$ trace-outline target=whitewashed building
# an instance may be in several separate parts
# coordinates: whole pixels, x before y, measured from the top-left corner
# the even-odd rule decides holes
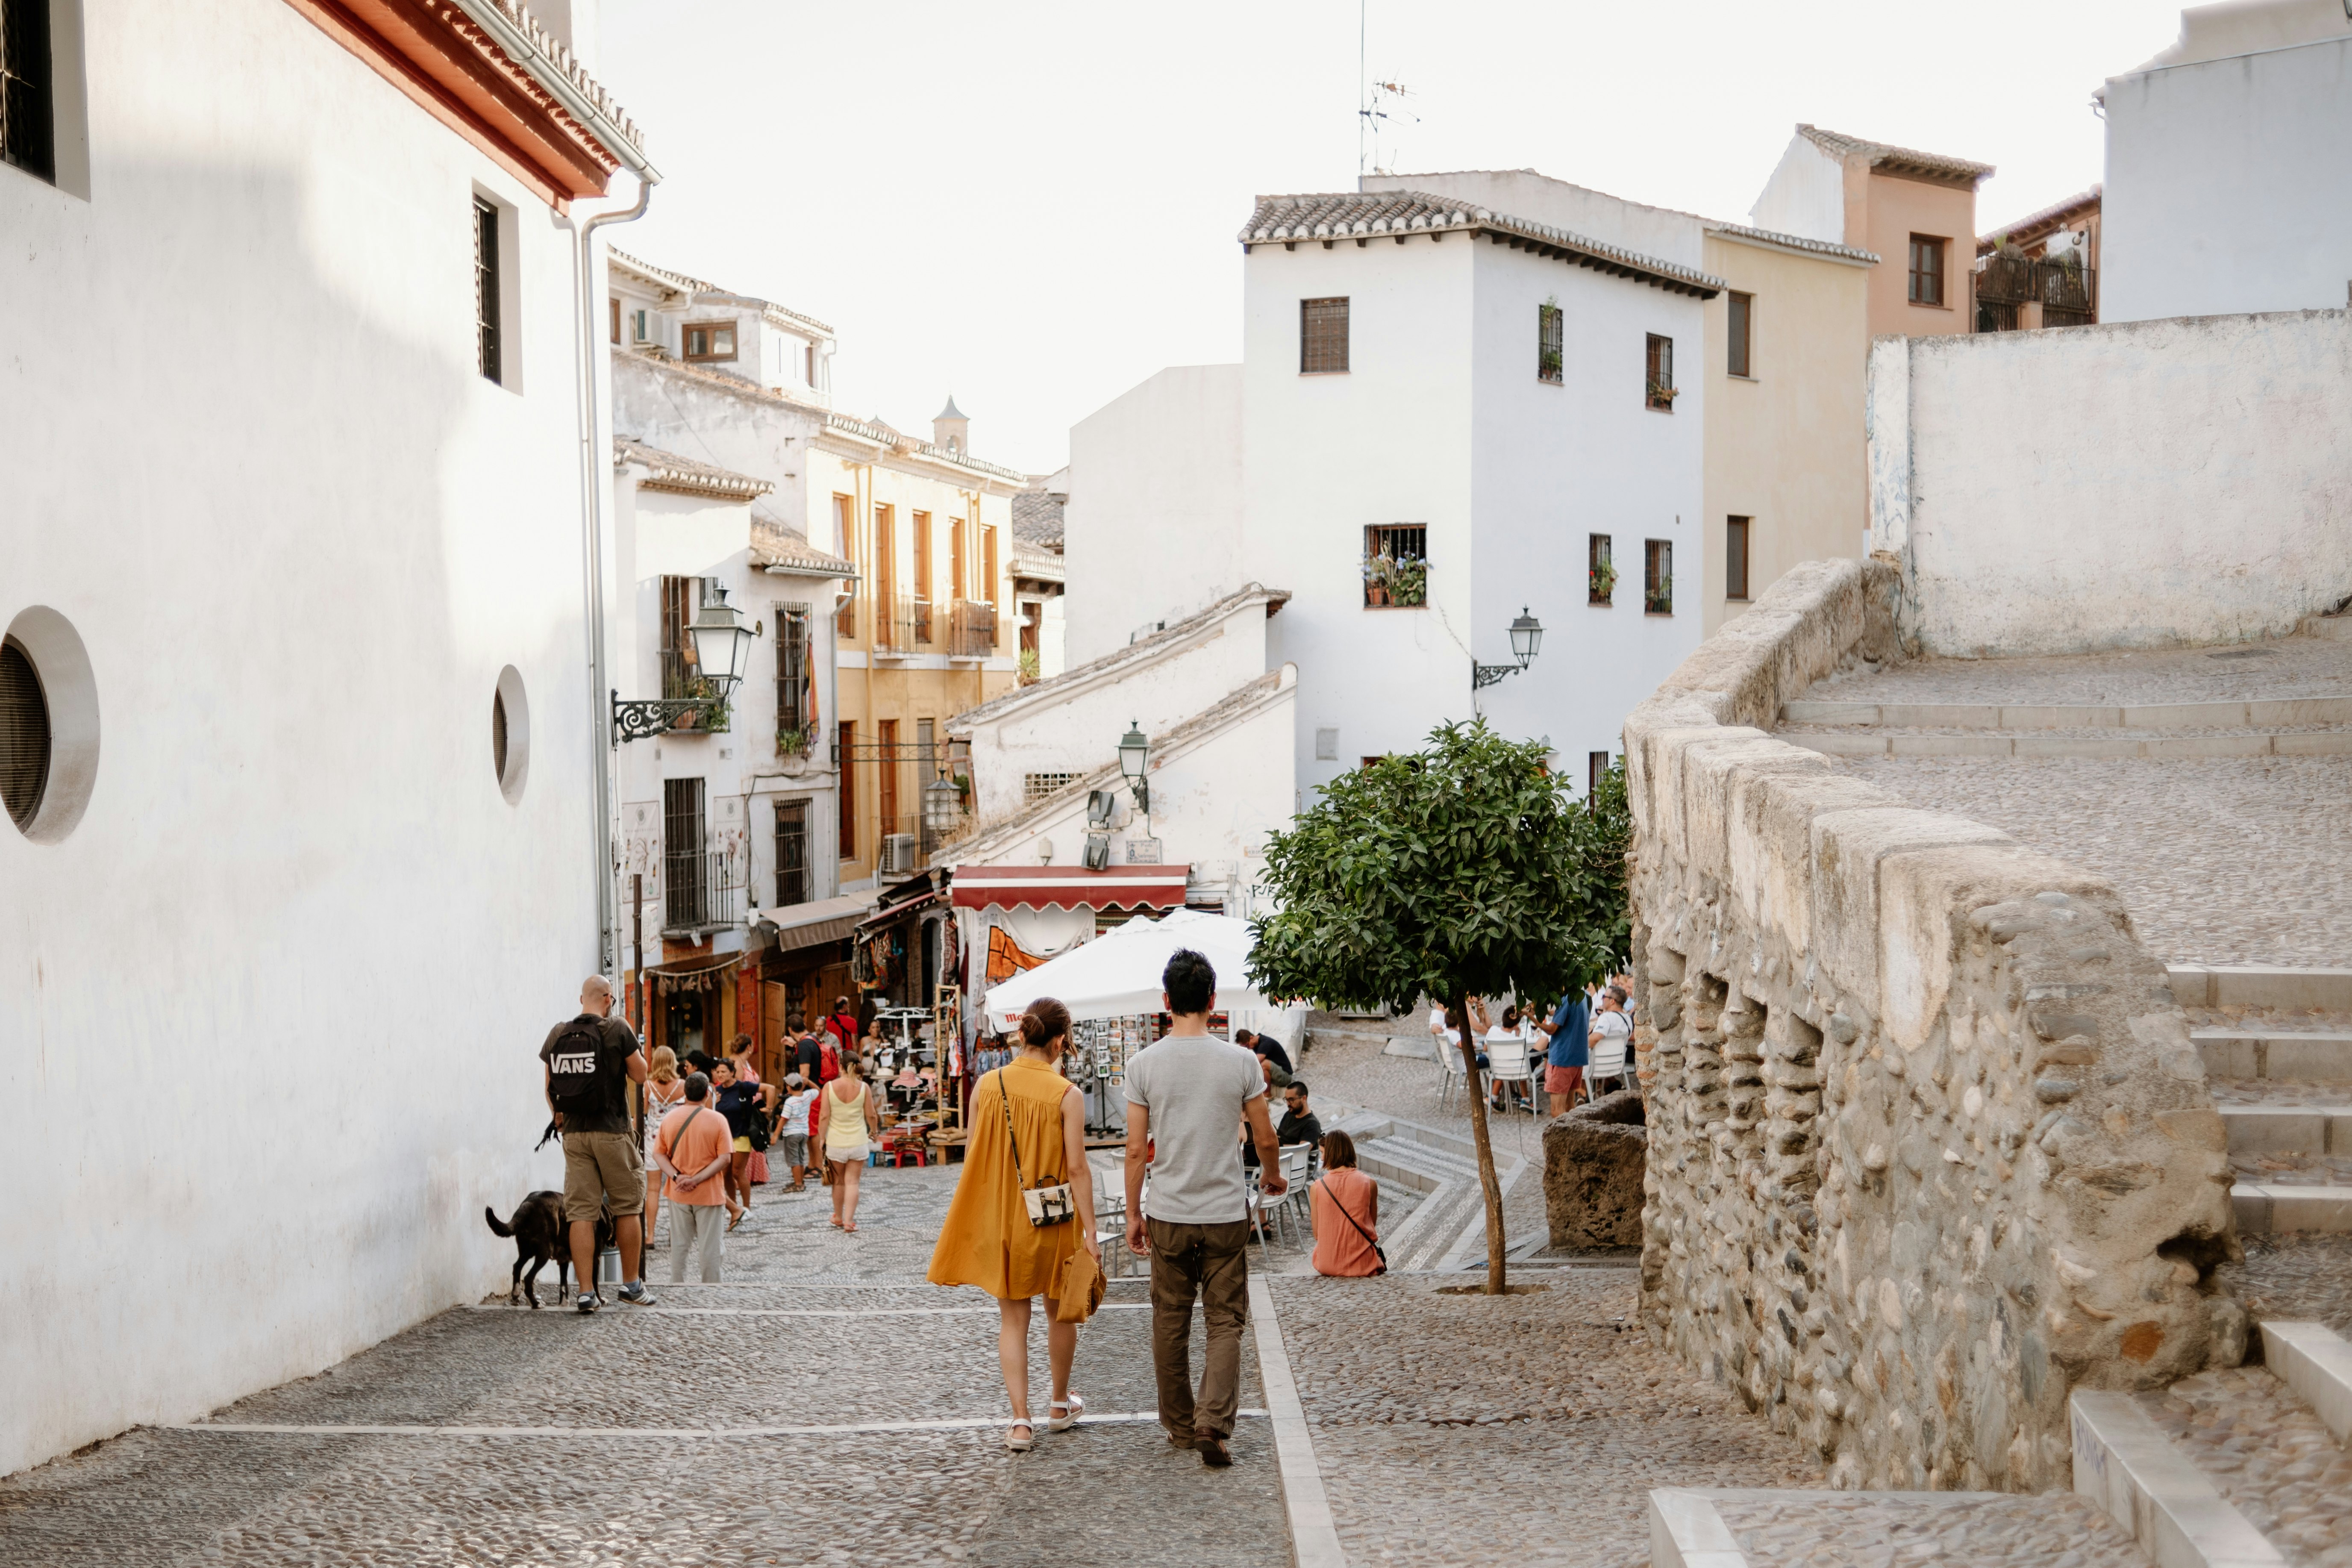
[[[1546,740],[1579,787],[1615,749],[1622,714],[1698,643],[1701,633],[1705,304],[1722,286],[1700,268],[1706,224],[1531,175],[1429,176],[1437,188],[1263,197],[1240,237],[1245,253],[1243,364],[1168,369],[1072,429],[1068,518],[1072,657],[1083,659],[1192,614],[1249,580],[1283,584],[1290,600],[1268,628],[1268,666],[1297,666],[1295,784],[1309,793],[1370,757],[1418,749],[1434,726],[1483,710],[1506,734]],[[1524,610],[1544,627],[1539,651],[1522,671],[1508,630]],[[1562,210],[1515,215],[1490,206],[1498,184]],[[1570,219],[1626,231],[1605,241],[1565,226]]]
[[[0,405],[13,460],[0,575],[0,1076],[16,1168],[44,1174],[9,1205],[10,1267],[0,1288],[0,1473],[143,1423],[174,1423],[322,1366],[504,1279],[513,1251],[481,1219],[559,1180],[560,1158],[531,1151],[546,1116],[537,1048],[599,963],[600,691],[593,689],[587,568],[610,447],[587,378],[601,358],[601,253],[579,207],[624,167],[652,179],[637,133],[567,47],[505,0],[409,7],[396,37],[351,24],[349,10],[254,0],[53,0],[29,13],[11,1],[6,29],[45,23],[47,48],[11,48],[0,177],[0,293],[17,302]]]
[[[2352,295],[2352,167],[2343,152],[2352,142],[2352,16],[2339,0],[2239,0],[2183,10],[2181,36],[2173,47],[2100,89],[2106,137],[2099,316],[2106,323],[2174,317],[2345,308]]]

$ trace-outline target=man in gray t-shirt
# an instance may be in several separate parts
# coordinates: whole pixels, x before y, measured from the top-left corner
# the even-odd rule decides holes
[[[1126,1170],[1129,1248],[1150,1258],[1154,1354],[1160,1416],[1172,1444],[1196,1448],[1211,1468],[1231,1464],[1229,1442],[1238,1401],[1240,1334],[1246,1319],[1246,1245],[1249,1237],[1248,1191],[1234,1129],[1246,1121],[1263,1165],[1261,1189],[1270,1196],[1286,1191],[1266,1108],[1264,1073],[1255,1054],[1211,1037],[1206,1027],[1217,982],[1213,967],[1200,952],[1180,949],[1163,973],[1164,1002],[1172,1019],[1171,1034],[1129,1059],[1124,1076],[1128,1110]],[[1202,1383],[1196,1397],[1190,1377],[1189,1338],[1194,1300],[1201,1301],[1207,1330]],[[1148,1162],[1151,1185],[1148,1206],[1142,1190]]]

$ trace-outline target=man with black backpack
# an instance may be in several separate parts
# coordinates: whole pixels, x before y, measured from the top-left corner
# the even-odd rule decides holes
[[[610,1016],[614,998],[611,984],[601,976],[592,976],[583,984],[581,1015],[554,1027],[541,1049],[547,1100],[562,1136],[565,1160],[564,1205],[582,1314],[595,1312],[603,1303],[593,1287],[596,1222],[603,1214],[612,1215],[625,1279],[618,1299],[636,1306],[655,1303],[639,1276],[646,1182],[641,1142],[632,1130],[628,1102],[629,1086],[645,1081],[648,1068],[635,1035],[624,1020]]]

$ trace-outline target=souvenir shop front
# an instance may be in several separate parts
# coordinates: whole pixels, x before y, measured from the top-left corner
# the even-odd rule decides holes
[[[882,1105],[884,1160],[894,1163],[950,1157],[963,1141],[961,1110],[966,1101],[968,1053],[961,1048],[958,935],[949,901],[949,870],[936,867],[885,889],[851,935],[851,970],[861,1021],[868,1026],[869,1071]]]
[[[1190,867],[1176,864],[1120,866],[1096,871],[1078,867],[967,866],[955,868],[951,899],[961,948],[965,994],[973,998],[964,1030],[974,1075],[1001,1064],[1010,1053],[1005,1038],[986,1018],[987,992],[1139,916],[1150,918],[1184,908]],[[1138,1014],[1079,1021],[1064,1069],[1086,1094],[1089,1131],[1107,1138],[1124,1128],[1124,1101],[1120,1087],[1126,1058],[1165,1031],[1164,1016]]]

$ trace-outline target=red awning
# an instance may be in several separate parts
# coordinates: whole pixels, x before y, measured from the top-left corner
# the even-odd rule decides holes
[[[954,869],[951,886],[953,905],[960,908],[1015,907],[1124,907],[1181,908],[1184,904],[1189,865],[1123,865],[1097,872],[1080,868],[1036,866],[960,866]]]

